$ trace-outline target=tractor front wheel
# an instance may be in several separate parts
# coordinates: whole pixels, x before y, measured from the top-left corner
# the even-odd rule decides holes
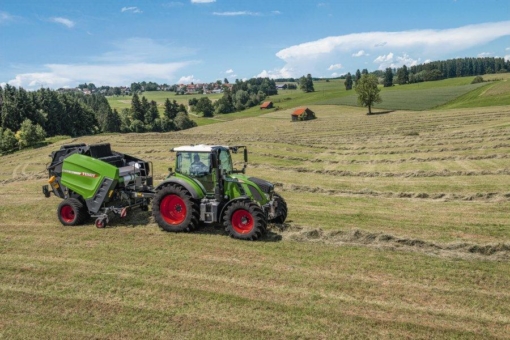
[[[265,215],[260,207],[255,203],[247,201],[239,201],[231,204],[227,209],[223,217],[223,225],[231,237],[246,240],[256,240],[266,233],[266,229],[267,223]]]
[[[287,213],[288,213],[286,201],[278,194],[274,193],[274,199],[277,203],[276,211],[277,215],[276,217],[269,221],[272,223],[283,224],[285,221],[287,217]]]
[[[82,224],[86,219],[88,214],[82,203],[78,199],[74,198],[65,198],[59,205],[57,209],[57,216],[60,222],[65,226],[73,226]]]
[[[159,190],[156,194],[153,200],[152,207],[153,215],[160,228],[166,231],[170,232],[193,231],[198,227],[200,210],[198,203],[194,201],[190,193],[185,189],[174,185],[170,185]]]

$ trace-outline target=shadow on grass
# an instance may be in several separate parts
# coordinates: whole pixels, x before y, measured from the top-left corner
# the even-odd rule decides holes
[[[215,235],[217,236],[230,237],[223,226],[219,225],[201,225],[198,230],[192,233],[200,234]],[[266,234],[257,241],[260,242],[278,242],[282,240],[282,236],[277,233],[273,231],[273,228],[268,228]]]
[[[374,115],[377,115],[388,114],[396,111],[394,110],[390,110],[386,111],[381,111],[369,113],[366,114],[372,116]]]

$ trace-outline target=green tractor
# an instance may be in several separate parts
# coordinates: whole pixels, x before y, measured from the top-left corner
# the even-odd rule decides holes
[[[222,224],[231,237],[247,240],[256,240],[266,233],[267,223],[283,223],[287,216],[287,206],[285,201],[281,196],[274,192],[274,185],[264,180],[244,175],[248,158],[246,146],[194,145],[174,148],[170,151],[176,152],[175,172],[170,168],[170,173],[164,181],[157,186],[152,205],[153,216],[158,224],[163,230],[172,232],[185,231],[194,231],[201,223],[208,224]],[[244,154],[244,167],[239,171],[233,167],[231,153],[235,154],[242,149]]]

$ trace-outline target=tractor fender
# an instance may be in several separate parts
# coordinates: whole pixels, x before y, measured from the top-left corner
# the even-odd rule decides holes
[[[222,221],[224,213],[229,206],[235,202],[242,201],[252,201],[249,197],[245,196],[241,196],[233,199],[229,201],[223,206],[219,215],[218,216],[218,220],[221,221]]]
[[[193,199],[201,199],[196,191],[190,184],[185,181],[181,179],[173,179],[167,180],[158,185],[155,189],[155,192],[157,192],[163,188],[164,187],[171,184],[176,184],[181,186],[185,188],[191,195]]]

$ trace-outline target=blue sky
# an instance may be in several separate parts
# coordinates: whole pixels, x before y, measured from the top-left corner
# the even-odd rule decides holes
[[[315,77],[333,77],[365,68],[370,71],[451,58],[485,56],[510,58],[510,0],[358,0],[354,1],[328,0],[147,0],[141,1],[113,0],[0,0],[0,82],[32,89],[43,87],[72,87],[87,81],[97,85],[127,85],[135,81],[154,81],[167,84],[243,79],[259,76],[280,77],[298,77],[310,73]]]

